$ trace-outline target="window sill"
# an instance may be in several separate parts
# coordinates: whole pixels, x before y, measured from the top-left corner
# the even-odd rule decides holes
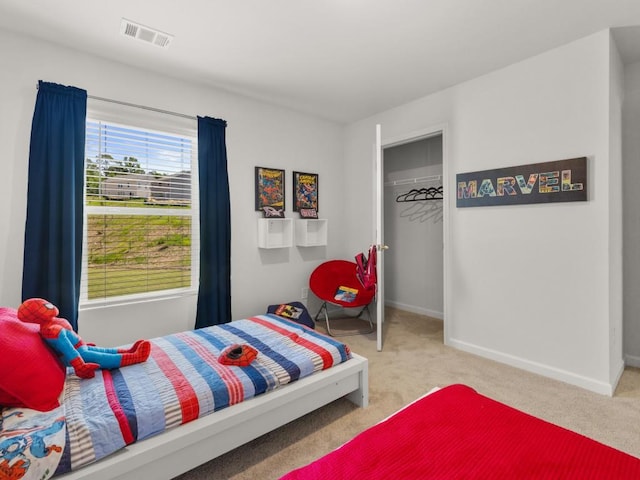
[[[191,289],[169,290],[152,294],[129,295],[121,297],[115,297],[107,299],[91,300],[81,300],[79,304],[79,312],[97,309],[106,308],[114,306],[120,306],[137,304],[155,302],[188,297],[193,296],[197,296],[199,290],[190,288]]]

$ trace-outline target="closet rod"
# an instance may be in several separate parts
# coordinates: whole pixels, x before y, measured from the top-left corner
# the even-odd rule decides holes
[[[188,119],[193,120],[197,120],[196,116],[156,108],[122,101],[101,97],[91,95],[87,95],[87,98],[104,102],[117,104],[130,107],[151,111],[158,113],[170,115]],[[36,85],[36,89],[38,89],[38,85]]]

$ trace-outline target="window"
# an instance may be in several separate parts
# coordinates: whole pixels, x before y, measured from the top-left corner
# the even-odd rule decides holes
[[[85,180],[85,238],[83,248],[83,265],[81,299],[84,303],[106,302],[159,295],[193,291],[197,284],[198,264],[197,260],[198,248],[197,181],[194,176],[197,140],[195,131],[189,136],[88,119],[86,123]]]

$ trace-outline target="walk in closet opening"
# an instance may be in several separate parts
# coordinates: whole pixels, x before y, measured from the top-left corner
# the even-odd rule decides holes
[[[384,239],[389,248],[385,253],[384,271],[385,281],[385,305],[390,307],[439,319],[444,319],[443,240],[443,138],[442,133],[394,146],[384,148]]]

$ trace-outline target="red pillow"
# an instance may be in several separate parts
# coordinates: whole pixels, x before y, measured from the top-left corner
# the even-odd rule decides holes
[[[17,311],[13,309],[0,307],[0,352],[2,352],[2,361],[0,361],[0,406],[25,407],[42,411],[50,410],[59,406],[59,397],[64,385],[65,375],[65,368],[39,334],[39,325],[23,322],[17,318]]]

